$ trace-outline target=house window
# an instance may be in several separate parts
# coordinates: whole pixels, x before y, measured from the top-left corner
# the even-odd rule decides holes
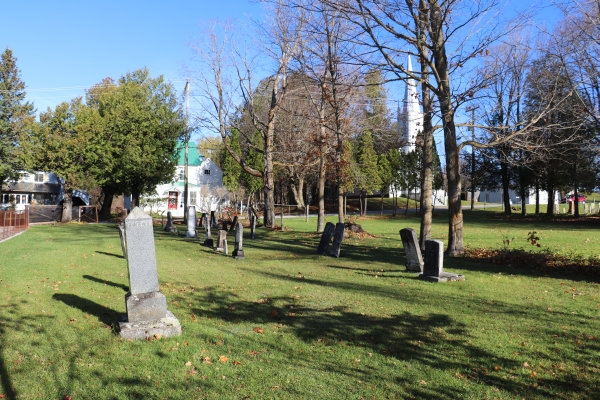
[[[205,175],[210,175],[210,169],[205,169],[204,172]]]
[[[44,174],[42,173],[36,173],[35,176],[34,181],[40,183],[40,182],[44,182]]]
[[[190,197],[189,201],[189,205],[191,205],[195,206],[196,204],[196,197],[197,193],[194,191],[190,192],[189,193]]]

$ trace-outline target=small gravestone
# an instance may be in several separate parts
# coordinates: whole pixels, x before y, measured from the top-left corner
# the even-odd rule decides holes
[[[326,256],[329,245],[335,229],[335,225],[331,222],[327,222],[324,229],[318,246],[317,253],[321,255]]]
[[[405,253],[406,259],[406,267],[407,271],[414,272],[423,273],[423,261],[420,249],[418,243],[417,235],[415,230],[411,228],[405,228],[400,231],[400,235]]]
[[[206,224],[205,227],[205,234],[206,236],[203,245],[210,248],[214,247],[214,242],[211,235],[211,229],[210,224]]]
[[[238,259],[245,259],[245,257],[243,249],[243,225],[241,222],[237,224],[235,234],[235,245],[234,250],[232,254],[233,258]]]
[[[250,217],[250,221],[251,235],[250,234],[251,239],[254,239],[255,237],[256,219],[256,217],[253,213]]]
[[[427,240],[425,243],[425,259],[423,273],[418,277],[421,279],[433,282],[437,282],[460,281],[465,279],[463,275],[456,274],[443,271],[443,242],[438,240]]]
[[[238,217],[237,215],[233,218],[229,232],[233,232],[236,226],[237,226],[238,221]]]
[[[226,255],[228,255],[228,246],[226,238],[223,243],[223,253]]]
[[[125,259],[127,259],[127,254],[126,243],[124,227],[124,223],[122,222],[118,227],[119,229],[119,233],[122,250],[124,260]]]
[[[218,233],[217,246],[216,251],[219,251],[224,252],[224,242],[226,241],[227,235],[227,231],[225,230],[219,230]]]
[[[334,257],[339,258],[342,243],[345,231],[344,223],[337,223],[334,230],[333,237],[333,243],[331,248],[330,255]]]
[[[197,219],[195,206],[189,206],[188,211],[187,221],[187,225],[186,238],[197,238],[197,230],[196,232]]]
[[[164,231],[172,233],[177,233],[177,228],[173,225],[172,215],[170,211],[167,214],[167,221]]]
[[[127,315],[121,318],[119,322],[120,328],[120,336],[127,339],[144,339],[158,335],[166,337],[181,335],[181,326],[178,320],[167,308],[166,297],[160,292],[159,288],[154,241],[152,219],[137,206],[125,220],[125,233],[129,282],[129,292],[125,297]]]
[[[206,213],[202,213],[200,220],[200,227],[205,227],[206,225],[207,218],[207,214]]]
[[[210,216],[210,221],[211,227],[216,228],[218,228],[218,222],[217,220],[215,211],[211,211]]]

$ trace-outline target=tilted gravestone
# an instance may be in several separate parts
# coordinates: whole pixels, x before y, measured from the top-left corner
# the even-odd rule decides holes
[[[177,233],[177,228],[173,225],[172,215],[170,211],[167,214],[167,221],[164,231],[172,233]]]
[[[443,271],[443,242],[438,240],[427,240],[425,243],[425,260],[423,272],[419,277],[421,279],[433,282],[437,282],[460,281],[465,279],[463,275],[456,274]]]
[[[342,243],[344,235],[345,228],[344,223],[337,223],[334,230],[332,247],[329,255],[334,257],[339,258]]]
[[[187,225],[186,238],[197,238],[197,230],[196,232],[197,219],[195,206],[189,206],[188,211],[187,221]]]
[[[423,269],[423,261],[416,233],[414,229],[410,228],[405,228],[400,231],[400,235],[405,253],[406,259],[406,267],[407,271],[414,272],[422,273]]]
[[[225,230],[220,230],[218,231],[218,235],[216,251],[220,251],[224,252],[224,242],[226,241],[227,237],[227,231]]]
[[[240,221],[237,225],[235,235],[235,245],[234,250],[232,253],[233,258],[238,259],[245,259],[245,257],[243,249],[243,225]]]
[[[250,237],[253,239],[255,238],[256,218],[256,217],[253,213],[250,217],[251,233]]]
[[[327,222],[324,229],[318,246],[317,253],[321,255],[326,256],[329,245],[335,229],[335,225],[331,222]]]
[[[212,248],[213,246],[214,248],[214,242],[211,235],[211,229],[210,224],[206,224],[205,227],[205,240],[203,244],[204,246]]]
[[[229,232],[233,232],[234,230],[237,226],[238,221],[238,217],[237,215],[233,218]]]
[[[168,337],[181,334],[181,325],[177,319],[167,308],[166,297],[159,290],[152,219],[137,206],[125,220],[125,236],[126,240],[129,283],[129,292],[125,297],[127,314],[119,323],[121,336],[128,339],[143,339],[157,335]]]
[[[124,227],[124,223],[123,222],[118,226],[119,230],[119,233],[121,244],[123,256],[124,259],[127,259],[127,254],[126,243]]]

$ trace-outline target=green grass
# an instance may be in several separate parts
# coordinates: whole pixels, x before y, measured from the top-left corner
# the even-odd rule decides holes
[[[340,259],[314,255],[320,236],[314,233],[315,219],[285,219],[286,232],[259,231],[256,240],[245,239],[246,260],[235,260],[202,247],[193,240],[175,237],[156,229],[155,239],[160,285],[171,309],[185,328],[181,337],[148,341],[123,341],[116,332],[115,322],[125,311],[124,296],[128,286],[126,261],[122,258],[117,228],[112,225],[35,225],[25,233],[0,244],[0,301],[0,393],[8,398],[75,399],[164,398],[168,399],[359,398],[509,398],[593,398],[600,383],[600,348],[598,342],[600,302],[598,280],[565,272],[553,273],[472,262],[465,259],[445,259],[445,269],[467,275],[465,281],[443,284],[425,283],[404,270],[404,256],[398,232],[403,227],[419,228],[417,217],[357,219],[374,238],[351,237],[343,243]],[[531,247],[525,240],[528,231],[537,230],[543,247],[589,256],[598,254],[600,235],[594,221],[505,218],[497,211],[466,211],[465,242],[468,247],[501,247],[503,238],[515,237],[511,247]],[[447,214],[435,213],[433,234],[436,239],[447,240]]]

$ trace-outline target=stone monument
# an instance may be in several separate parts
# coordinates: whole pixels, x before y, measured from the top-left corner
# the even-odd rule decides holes
[[[197,222],[197,218],[195,206],[189,206],[188,208],[187,225],[186,238],[197,238],[197,233],[196,228]]]
[[[226,242],[227,238],[227,231],[222,229],[218,231],[218,235],[216,251],[219,251],[224,252],[224,248],[225,246],[224,242]]]
[[[414,272],[423,273],[423,261],[420,249],[418,243],[417,236],[415,230],[411,228],[405,228],[400,231],[400,235],[405,252],[406,260],[406,267],[407,271]]]
[[[438,240],[427,240],[425,243],[425,260],[423,272],[418,278],[421,279],[433,282],[437,282],[460,281],[465,279],[464,275],[455,274],[443,271],[443,242]]]
[[[243,225],[240,221],[236,226],[235,237],[235,243],[234,250],[232,253],[233,258],[238,259],[245,259],[245,257],[243,249]]]
[[[255,237],[256,220],[256,216],[253,214],[251,214],[250,218],[251,238],[252,239],[256,238]]]
[[[177,233],[177,228],[173,225],[172,215],[170,211],[167,214],[167,221],[164,231],[172,233]]]
[[[237,215],[233,218],[229,232],[233,232],[234,230],[237,226],[238,221],[238,217]]]
[[[327,222],[323,231],[317,250],[317,254],[325,256],[327,255],[327,251],[335,228],[335,225],[331,222]]]
[[[166,337],[181,335],[181,325],[177,319],[167,308],[166,297],[159,290],[154,241],[152,218],[143,212],[140,208],[136,207],[125,220],[125,236],[126,240],[129,283],[129,292],[125,297],[127,315],[119,321],[121,337],[128,339],[144,339],[158,335]]]
[[[203,245],[210,248],[214,247],[214,242],[211,235],[211,227],[209,223],[205,224],[205,233],[206,237],[204,242]]]
[[[330,256],[334,257],[339,258],[342,243],[345,231],[344,223],[337,223],[334,230],[333,237],[333,241],[330,253]]]

